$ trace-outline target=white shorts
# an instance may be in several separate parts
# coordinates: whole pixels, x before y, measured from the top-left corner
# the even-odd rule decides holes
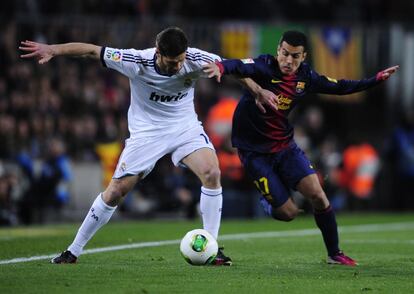
[[[141,175],[142,178],[146,177],[152,170],[159,159],[165,155],[171,153],[171,158],[174,165],[177,166],[181,165],[180,161],[188,155],[201,148],[208,148],[215,150],[213,146],[201,125],[196,125],[183,131],[179,130],[170,134],[161,137],[139,138],[130,138],[125,141],[125,146],[120,156],[113,178],[117,179],[129,175]]]

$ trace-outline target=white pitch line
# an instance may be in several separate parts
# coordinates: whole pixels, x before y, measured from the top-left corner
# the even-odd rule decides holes
[[[245,239],[264,238],[287,237],[299,237],[315,235],[319,235],[320,233],[319,229],[304,229],[302,230],[278,231],[233,234],[229,234],[220,236],[220,240],[236,240]],[[404,223],[374,224],[365,225],[345,226],[339,228],[339,231],[345,233],[359,233],[389,231],[401,231],[410,229],[414,231],[414,222],[406,222]],[[150,247],[155,247],[179,244],[181,240],[167,240],[163,241],[144,242],[112,246],[92,249],[88,249],[83,252],[83,255],[104,252]],[[16,258],[5,260],[0,260],[0,265],[5,264],[10,264],[33,261],[40,260],[50,259],[56,256],[58,254],[52,254],[50,255],[46,255]]]

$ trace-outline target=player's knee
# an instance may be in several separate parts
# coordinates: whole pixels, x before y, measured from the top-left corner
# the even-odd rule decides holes
[[[327,198],[323,190],[321,189],[317,189],[319,190],[310,191],[310,192],[308,195],[309,200],[312,202],[313,206],[318,206],[316,207],[323,206],[327,202]]]
[[[207,168],[206,168],[202,174],[203,180],[202,178],[202,182],[208,185],[218,185],[220,182],[220,178],[221,174],[220,169],[216,166],[211,166]]]
[[[289,212],[287,213],[283,213],[276,215],[278,216],[273,216],[273,218],[281,221],[288,222],[289,222],[295,219],[297,215],[298,214],[293,212]]]
[[[289,209],[280,210],[276,210],[272,212],[272,217],[277,220],[288,222],[289,222],[295,219],[298,214],[299,211],[297,207],[293,207]]]

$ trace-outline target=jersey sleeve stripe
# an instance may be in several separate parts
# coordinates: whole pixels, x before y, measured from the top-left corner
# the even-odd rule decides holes
[[[212,58],[212,56],[198,52],[195,53],[187,52],[188,57],[189,56],[194,56],[192,57],[198,56],[202,56]]]
[[[149,60],[141,59],[135,59],[124,57],[122,57],[122,61],[129,62],[130,62],[146,65],[146,66],[150,66],[154,65],[154,62]]]
[[[133,59],[137,60],[141,60],[151,62],[153,62],[153,59],[147,59],[132,55],[125,55],[125,54],[121,57],[124,58]]]
[[[209,58],[195,57],[196,58],[192,57],[187,57],[185,58],[191,61],[203,61],[208,63],[213,62],[214,62],[214,60]]]
[[[124,57],[143,60],[149,61],[153,61],[153,58],[147,59],[149,58],[143,58],[136,55],[131,54],[127,53],[124,53],[123,56]]]
[[[122,58],[122,61],[132,62],[139,63],[150,64],[154,64],[154,62],[147,61],[143,60],[133,59],[126,58]]]
[[[190,60],[207,60],[211,62],[215,61],[214,60],[212,57],[207,55],[198,53],[194,54],[190,53],[187,53],[186,58]]]

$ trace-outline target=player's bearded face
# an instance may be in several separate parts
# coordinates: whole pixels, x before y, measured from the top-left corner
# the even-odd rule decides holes
[[[157,65],[159,69],[163,74],[172,75],[173,75],[179,72],[184,63],[186,55],[185,51],[184,53],[181,54],[175,57],[170,57],[164,56],[159,53],[157,53]]]
[[[291,75],[295,73],[301,64],[304,60],[306,56],[306,52],[304,52],[304,46],[292,46],[284,41],[279,45],[276,58],[279,64],[279,68],[284,75]]]

